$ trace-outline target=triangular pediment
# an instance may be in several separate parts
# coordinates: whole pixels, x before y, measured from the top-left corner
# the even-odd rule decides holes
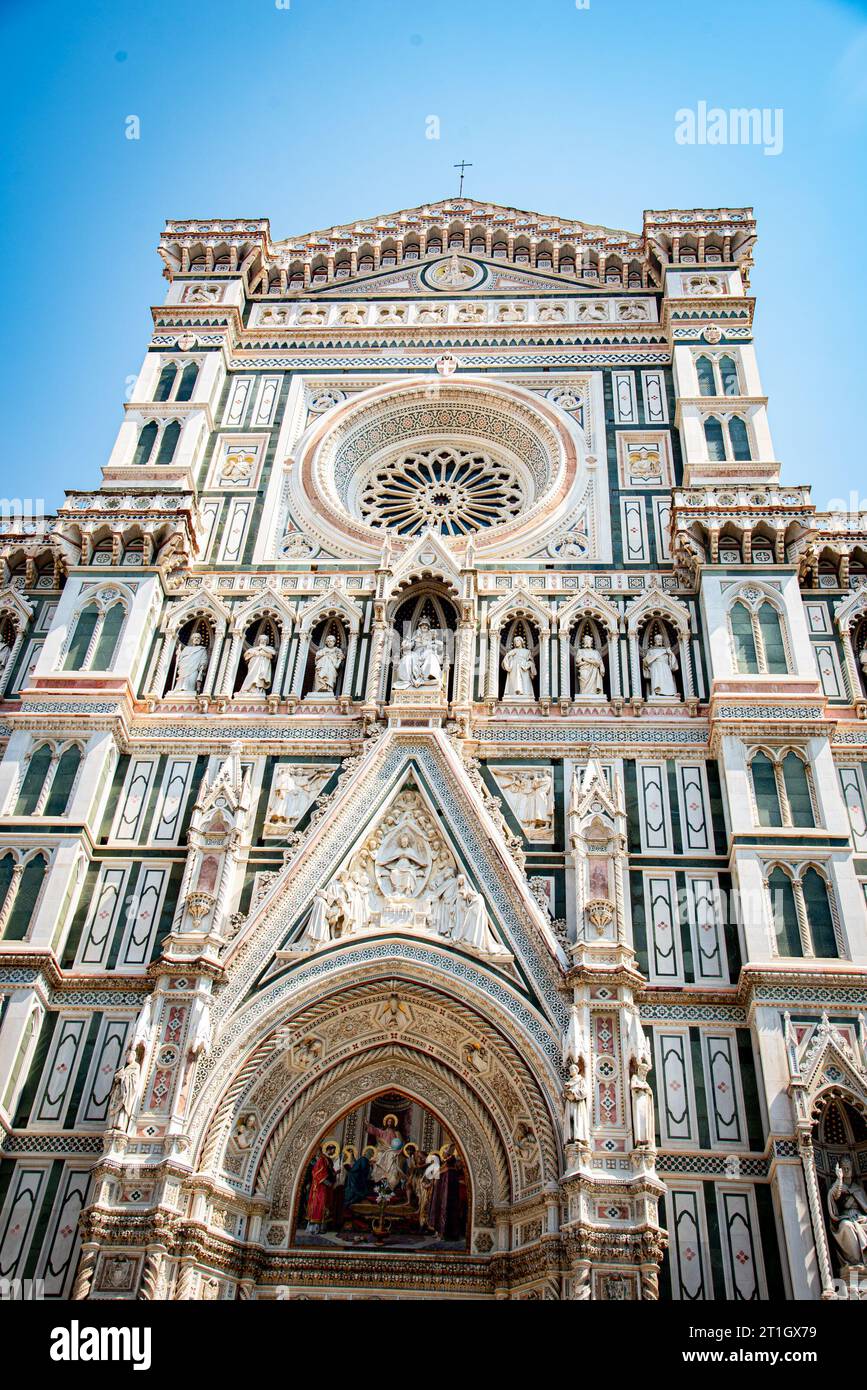
[[[393,565],[391,577],[387,586],[387,594],[391,595],[410,584],[425,578],[438,578],[454,590],[456,595],[460,593],[460,571],[448,542],[439,534],[429,529],[413,541],[404,553]],[[390,554],[386,553],[383,561],[391,564]]]
[[[475,295],[555,296],[575,293],[576,287],[591,289],[597,294],[605,292],[596,279],[560,275],[555,272],[521,268],[509,262],[489,259],[480,254],[459,254],[459,264],[473,269],[462,282],[451,283],[443,278],[448,272],[453,255],[438,253],[413,262],[366,272],[359,271],[336,283],[332,282],[318,286],[313,284],[304,289],[304,296],[325,299],[400,297],[466,298]]]
[[[431,969],[461,962],[484,978],[501,978],[538,1002],[553,1020],[561,1013],[558,986],[566,959],[503,835],[452,743],[440,730],[390,730],[348,767],[327,807],[301,839],[231,945],[225,961],[229,978],[218,1003],[221,1014],[249,989],[280,972],[305,969],[313,959],[340,969],[372,950],[407,951],[430,960]]]

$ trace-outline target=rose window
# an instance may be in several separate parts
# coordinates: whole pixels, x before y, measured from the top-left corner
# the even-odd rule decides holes
[[[357,505],[362,518],[374,527],[394,530],[408,537],[429,528],[448,536],[463,535],[512,520],[527,508],[528,502],[525,486],[515,468],[480,451],[443,446],[428,451],[402,455],[379,467],[367,478],[358,492]]]

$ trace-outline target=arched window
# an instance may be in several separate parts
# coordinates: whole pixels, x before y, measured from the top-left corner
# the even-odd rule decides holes
[[[730,619],[734,648],[736,670],[742,674],[757,674],[759,670],[757,651],[754,634],[752,616],[749,609],[742,602],[738,601],[733,604],[730,614]]]
[[[744,461],[751,459],[751,452],[747,427],[745,422],[740,416],[733,416],[729,422],[729,436],[735,461]]]
[[[739,381],[736,363],[728,356],[722,356],[719,360],[719,371],[723,394],[729,396],[736,396],[740,394]]]
[[[746,601],[738,597],[732,605],[729,615],[735,669],[741,674],[788,674],[789,669],[780,615],[772,603],[766,600],[755,601],[749,594]]]
[[[46,861],[41,855],[37,855],[26,863],[20,877],[3,936],[7,940],[24,940],[29,928],[38,902],[44,879],[46,868]]]
[[[90,666],[95,670],[107,670],[111,667],[120,633],[126,616],[124,605],[118,600],[105,612],[101,629]]]
[[[158,467],[170,464],[174,457],[180,433],[180,424],[176,421],[170,421],[164,428],[156,460]]]
[[[53,760],[54,750],[50,744],[43,744],[33,752],[28,762],[24,777],[14,810],[16,816],[32,815],[35,811]]]
[[[157,437],[158,429],[156,422],[150,421],[144,425],[140,433],[133,460],[133,466],[142,466],[148,463]]]
[[[777,867],[768,878],[772,917],[778,954],[782,956],[797,957],[803,956],[798,914],[793,885],[789,875]]]
[[[70,745],[61,755],[57,763],[43,812],[47,816],[61,816],[66,812],[81,760],[81,749],[76,745]]]
[[[720,421],[714,416],[709,416],[704,423],[704,430],[709,460],[715,462],[724,462],[726,458],[725,446],[722,425]]]
[[[108,670],[113,662],[119,636],[126,618],[126,607],[113,589],[107,589],[95,600],[87,604],[79,613],[63,665],[63,669],[80,671],[85,669]]]
[[[154,395],[154,401],[163,402],[169,400],[177,374],[177,366],[173,363],[167,363],[161,370]]]
[[[759,752],[752,759],[750,763],[758,825],[768,827],[782,827],[783,821],[780,800],[778,790],[775,764],[764,754]]]
[[[772,604],[763,601],[758,608],[758,619],[760,642],[760,660],[763,655],[763,670],[770,674],[788,674],[788,666],[779,614]]]
[[[713,362],[707,356],[700,356],[696,362],[696,369],[700,394],[704,396],[715,396],[717,392]]]
[[[64,670],[82,670],[100,617],[100,610],[94,602],[88,605],[79,613],[64,663]]]
[[[791,750],[781,758],[759,751],[751,757],[750,765],[758,825],[774,827],[786,826],[815,827],[815,820],[809,775],[805,762],[795,751]]]
[[[800,877],[805,911],[814,953],[817,957],[826,958],[838,957],[838,951],[830,902],[826,882],[818,872],[811,867]]]
[[[806,764],[795,752],[791,751],[782,760],[782,772],[784,795],[788,811],[788,818],[793,826],[802,827],[813,827],[815,823],[812,798]]]
[[[184,368],[175,398],[179,402],[189,401],[192,397],[199,370],[198,364],[194,362],[188,362]]]

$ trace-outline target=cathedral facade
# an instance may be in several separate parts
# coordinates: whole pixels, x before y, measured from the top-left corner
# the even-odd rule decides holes
[[[34,1281],[50,1300],[359,1298],[768,1300],[838,1298],[867,1278],[867,516],[818,512],[808,486],[781,485],[754,346],[749,278],[756,231],[751,209],[647,212],[639,234],[459,198],[276,242],[266,221],[169,221],[159,246],[168,288],[102,479],[81,479],[54,516],[0,532],[0,1281]]]

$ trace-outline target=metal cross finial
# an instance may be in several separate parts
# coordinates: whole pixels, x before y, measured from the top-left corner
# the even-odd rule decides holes
[[[463,193],[464,176],[465,176],[464,172],[467,167],[473,167],[472,164],[462,160],[460,163],[456,163],[453,167],[460,169],[460,178],[459,197],[462,197]]]

